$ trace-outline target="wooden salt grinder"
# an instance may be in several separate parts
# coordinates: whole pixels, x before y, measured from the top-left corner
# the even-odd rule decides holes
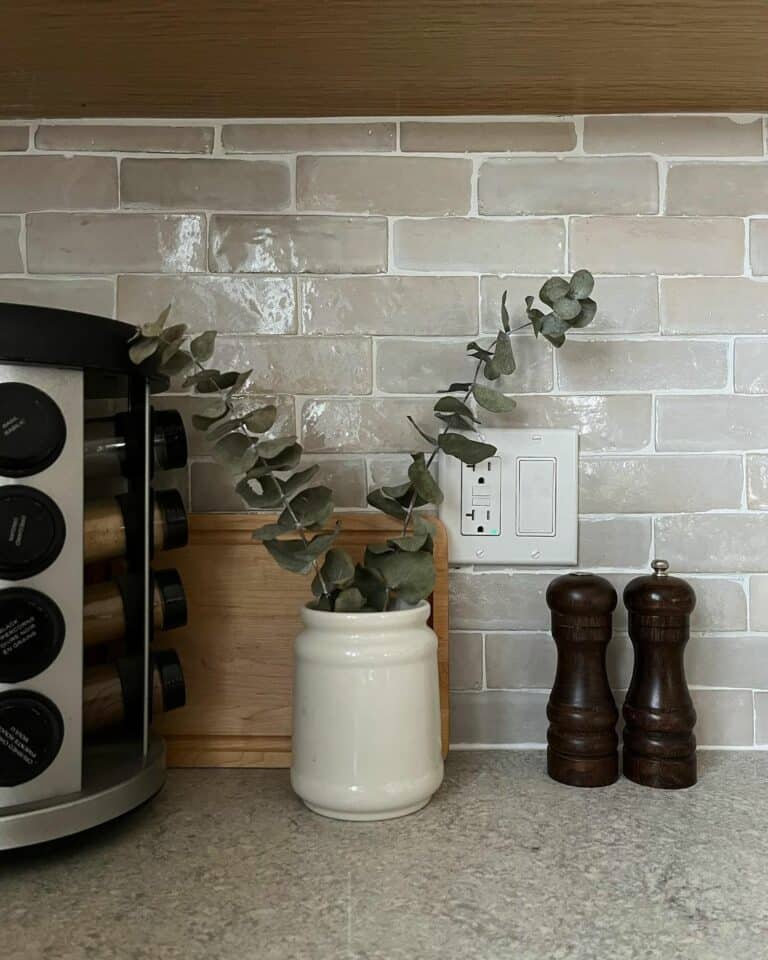
[[[548,774],[557,781],[574,786],[594,787],[612,784],[618,779],[618,739],[616,731],[618,712],[608,681],[605,660],[607,645],[611,637],[613,612],[617,603],[617,594],[609,582],[594,574],[577,573],[560,576],[549,585],[545,599],[551,611],[552,634],[558,651],[557,672],[547,708],[549,722],[547,761]]]
[[[636,783],[657,788],[674,789],[692,786],[697,782],[696,743],[693,733],[696,715],[687,685],[684,670],[684,650],[689,637],[689,620],[696,603],[695,593],[686,581],[667,575],[668,562],[656,559],[652,564],[654,574],[636,578],[626,586],[623,599],[629,614],[629,632],[635,655],[634,670],[623,708],[624,724],[623,773]]]

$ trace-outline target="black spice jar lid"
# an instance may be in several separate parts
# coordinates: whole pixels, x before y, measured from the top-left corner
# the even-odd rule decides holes
[[[159,590],[162,602],[163,612],[163,630],[175,629],[187,625],[187,603],[182,581],[178,571],[174,569],[165,569],[154,572],[155,587]]]
[[[183,468],[187,464],[188,454],[187,436],[182,417],[176,409],[154,410],[154,447],[157,466],[161,469],[166,470]]]
[[[64,520],[60,510],[51,498],[37,489],[20,485],[10,485],[0,488],[0,579],[17,580],[33,576],[50,566],[59,554],[64,543],[66,530]]]
[[[186,702],[186,691],[184,677],[179,657],[175,650],[169,649],[153,652],[152,657],[153,663],[160,676],[164,711],[167,712],[184,706]]]
[[[37,590],[25,588],[8,588],[0,591],[0,683],[17,683],[40,674],[55,661],[62,647],[65,634],[64,618],[55,602]]]
[[[59,456],[66,440],[66,425],[60,409],[53,399],[41,390],[29,384],[17,382],[0,382],[0,475],[8,477],[26,477],[40,472],[52,464]]]
[[[47,769],[58,754],[63,740],[64,728],[63,720],[57,707],[47,698],[35,692],[25,690],[0,692],[0,787],[13,787],[35,779]]]
[[[162,549],[173,549],[185,546],[188,541],[188,523],[186,510],[180,493],[174,489],[164,489],[156,492],[155,497],[156,504],[161,513],[165,529]]]

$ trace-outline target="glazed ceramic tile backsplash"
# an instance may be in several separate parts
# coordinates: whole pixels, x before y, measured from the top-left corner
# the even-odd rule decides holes
[[[517,338],[518,370],[505,387],[519,398],[515,414],[486,417],[494,425],[580,429],[580,565],[607,575],[619,591],[658,554],[689,578],[699,596],[687,661],[704,746],[768,746],[768,201],[765,118],[696,115],[421,120],[189,121],[18,122],[0,124],[0,300],[78,309],[139,324],[172,303],[175,315],[198,329],[216,325],[222,362],[254,367],[251,391],[278,405],[277,430],[298,433],[342,509],[361,509],[369,487],[398,480],[409,450],[421,445],[404,417],[429,420],[435,390],[465,375],[464,342],[496,327],[502,291],[521,319],[524,295],[537,292],[547,274],[588,267],[597,274],[598,317],[557,353],[530,338]],[[468,744],[543,743],[554,658],[544,594],[555,570],[465,567],[451,574],[453,741]],[[227,479],[192,432],[189,498],[199,512],[242,508]],[[632,660],[621,606],[610,652],[610,679],[618,692],[627,687]],[[194,400],[172,397],[162,400],[190,416]]]

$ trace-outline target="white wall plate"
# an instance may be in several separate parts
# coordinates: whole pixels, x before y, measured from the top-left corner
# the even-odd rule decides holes
[[[483,428],[471,437],[497,446],[497,455],[473,467],[440,453],[439,479],[444,496],[439,515],[448,529],[450,563],[462,564],[568,565],[578,563],[578,431],[565,429],[530,429]]]

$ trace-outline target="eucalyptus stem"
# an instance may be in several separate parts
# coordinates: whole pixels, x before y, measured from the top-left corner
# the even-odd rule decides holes
[[[297,531],[304,546],[308,548],[310,544],[303,525],[296,515],[279,479],[271,469],[264,475],[269,477],[275,485],[280,496],[280,502],[292,520],[296,531]],[[312,565],[319,582],[323,596],[327,597],[330,602],[331,594],[322,573],[321,568],[318,560],[312,560]],[[224,398],[227,414],[234,417],[235,413],[228,393]],[[254,439],[242,423],[235,429],[249,439]],[[204,366],[195,359],[195,364],[200,372],[206,372]]]

